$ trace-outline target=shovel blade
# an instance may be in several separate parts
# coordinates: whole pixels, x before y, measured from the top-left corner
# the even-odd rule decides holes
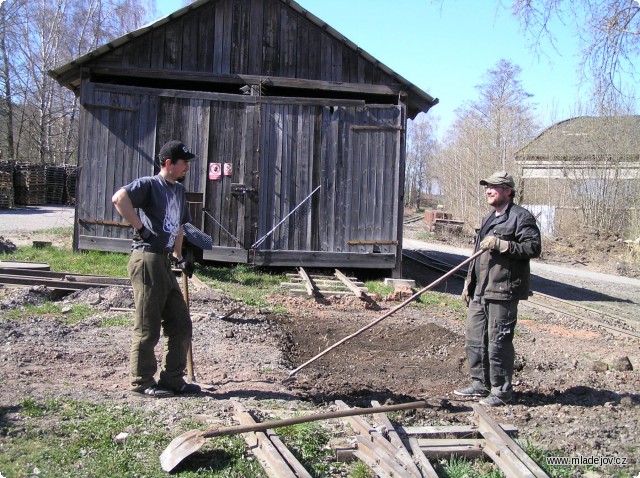
[[[201,448],[205,442],[205,438],[201,430],[190,430],[175,438],[169,444],[162,453],[160,457],[161,468],[166,472],[171,472],[181,461]]]

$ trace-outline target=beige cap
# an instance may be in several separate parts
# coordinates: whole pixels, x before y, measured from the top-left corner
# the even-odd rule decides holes
[[[498,186],[500,185],[507,186],[513,189],[515,188],[515,183],[513,177],[504,171],[500,171],[494,173],[486,179],[481,179],[479,183],[484,186],[489,185]]]

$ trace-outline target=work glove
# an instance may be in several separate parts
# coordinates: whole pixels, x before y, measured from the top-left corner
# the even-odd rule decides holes
[[[469,283],[466,279],[464,285],[463,290],[461,296],[462,299],[466,304],[468,308],[470,302],[469,289]]]
[[[192,277],[194,271],[194,267],[192,263],[183,258],[178,260],[172,253],[171,258],[172,263],[174,263],[177,268],[181,270],[183,274],[186,274],[188,278]]]
[[[138,235],[142,241],[147,242],[148,242],[156,236],[154,232],[147,228],[143,225],[141,228],[136,230]]]
[[[487,250],[491,250],[503,253],[507,252],[509,249],[509,241],[503,240],[495,236],[491,235],[486,237],[481,241],[480,245],[480,249]]]

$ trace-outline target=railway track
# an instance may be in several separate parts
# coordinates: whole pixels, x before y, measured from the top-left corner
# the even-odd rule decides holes
[[[552,312],[573,319],[577,319],[586,323],[603,328],[613,334],[640,339],[640,318],[638,314],[640,310],[640,304],[625,299],[619,302],[586,300],[582,301],[568,300],[538,291],[534,289],[531,297],[526,301],[521,301],[520,304],[526,308],[541,310],[545,312]],[[422,267],[441,273],[447,272],[456,266],[423,251],[405,250],[402,258],[410,260]],[[462,282],[466,276],[467,270],[461,270],[452,275]]]
[[[417,222],[424,219],[424,214],[420,213],[416,213],[416,214],[405,216],[403,220],[403,224],[408,224],[412,223]]]

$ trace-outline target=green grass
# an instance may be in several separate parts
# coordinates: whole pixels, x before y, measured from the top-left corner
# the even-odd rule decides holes
[[[101,320],[100,327],[104,328],[115,327],[133,327],[133,316],[130,314],[123,313],[116,315],[110,316]]]
[[[436,238],[435,234],[431,232],[420,232],[415,235],[415,239],[418,240],[424,241],[428,241],[432,240]]]
[[[267,272],[245,264],[240,264],[226,267],[198,266],[196,272],[199,278],[215,289],[221,290],[227,295],[248,305],[261,308],[270,306],[264,297],[277,293],[280,283],[284,281],[284,275],[277,273]]]
[[[52,247],[36,248],[30,247],[21,247],[13,253],[0,255],[0,260],[7,261],[25,261],[46,263],[50,265],[52,272],[66,272],[82,274],[100,275],[114,277],[126,277],[129,254],[109,253],[98,251],[83,251],[76,254],[69,250]]]
[[[463,313],[466,317],[466,306],[460,297],[454,295],[431,291],[427,291],[419,297],[416,302],[424,306],[435,308],[445,309],[459,313]]]
[[[324,458],[327,452],[326,448],[330,438],[328,432],[322,428],[319,424],[310,422],[282,428],[277,430],[278,434],[282,440],[305,468],[315,477],[327,476],[329,469],[329,463]]]
[[[72,242],[73,231],[73,227],[55,227],[52,228],[35,231],[36,234],[54,235],[67,236],[69,241],[70,246]]]
[[[471,461],[461,458],[453,457],[447,460],[440,460],[434,467],[437,472],[439,477],[446,478],[467,478],[471,477],[478,478],[500,478],[504,477],[501,471],[490,462],[485,462],[478,460]]]
[[[29,397],[10,408],[0,408],[0,472],[7,478],[19,478],[37,476],[50,478],[65,477],[140,477],[151,478],[169,476],[160,468],[159,455],[174,437],[167,435],[165,424],[139,410],[118,404],[102,405],[70,400],[51,400],[40,402]],[[241,437],[216,438],[207,442],[208,452],[179,465],[181,477],[260,477],[264,475],[258,463],[246,459],[245,444]],[[115,437],[122,432],[128,433],[128,437],[121,443],[115,442]],[[193,427],[192,423],[185,422],[185,426]]]
[[[373,294],[377,294],[378,296],[383,297],[390,295],[394,292],[394,287],[391,285],[385,284],[384,281],[365,281],[365,286],[369,292]]]
[[[349,472],[349,478],[374,478],[376,475],[364,462],[360,461],[356,461],[351,466]]]
[[[31,304],[15,309],[0,310],[0,320],[24,320],[30,317],[37,316],[43,318],[56,319],[63,323],[71,325],[76,324],[82,321],[95,313],[94,309],[89,305],[85,304],[74,304],[69,307],[55,302],[47,301],[42,304],[35,305]]]

